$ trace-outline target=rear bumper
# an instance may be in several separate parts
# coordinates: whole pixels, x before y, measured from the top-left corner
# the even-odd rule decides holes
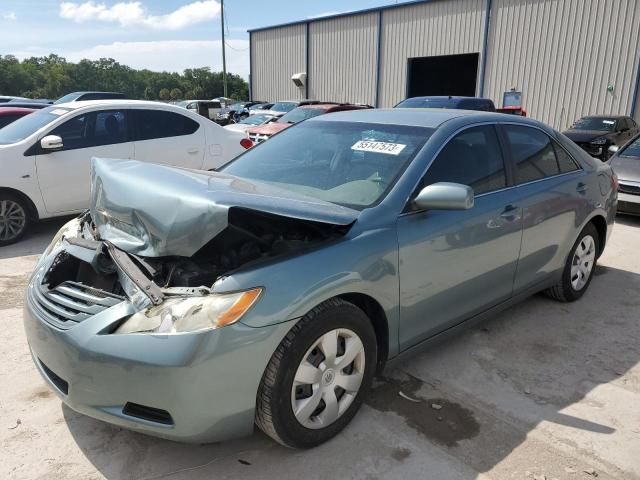
[[[247,435],[253,431],[255,400],[262,374],[273,352],[290,327],[290,322],[263,328],[252,328],[239,323],[212,331],[171,335],[126,334],[122,335],[105,334],[115,322],[130,314],[126,301],[65,330],[58,329],[40,318],[28,294],[24,311],[24,325],[35,365],[47,383],[70,408],[91,417],[144,433],[174,440],[200,443],[226,440]]]

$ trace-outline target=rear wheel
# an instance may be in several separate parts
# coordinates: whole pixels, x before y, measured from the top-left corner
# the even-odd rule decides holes
[[[545,292],[549,296],[557,300],[564,302],[570,302],[579,299],[585,292],[591,282],[597,261],[597,257],[599,250],[599,236],[597,231],[593,224],[589,223],[580,234],[569,255],[560,281]]]
[[[321,444],[334,436],[346,426],[357,412],[372,381],[376,365],[376,340],[374,330],[367,316],[357,306],[340,299],[332,299],[316,307],[298,322],[285,337],[272,357],[263,376],[257,398],[256,423],[264,432],[283,445],[295,448],[308,448]]]
[[[16,196],[8,193],[0,193],[0,246],[8,245],[16,242],[23,237],[30,223],[28,209],[23,200]]]

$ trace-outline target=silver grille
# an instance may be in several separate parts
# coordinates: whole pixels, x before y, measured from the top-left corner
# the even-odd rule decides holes
[[[68,328],[84,320],[124,301],[124,297],[119,296],[90,287],[78,282],[66,281],[51,290],[36,278],[29,288],[29,295],[33,305],[37,308],[46,321],[60,328]]]

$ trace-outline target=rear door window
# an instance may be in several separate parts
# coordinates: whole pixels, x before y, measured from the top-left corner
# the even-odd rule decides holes
[[[514,162],[516,183],[520,184],[538,180],[564,173],[561,168],[559,160],[550,137],[540,130],[531,127],[512,125],[504,125],[504,129]],[[570,167],[564,158],[565,169]]]
[[[183,115],[173,112],[158,110],[135,110],[135,117],[136,133],[135,138],[137,141],[190,135],[196,132],[200,127],[199,123]]]

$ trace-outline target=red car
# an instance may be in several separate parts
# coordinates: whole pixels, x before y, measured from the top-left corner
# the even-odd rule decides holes
[[[321,103],[316,104],[300,106],[280,117],[277,121],[252,128],[248,130],[249,137],[255,144],[263,141],[275,134],[297,123],[306,119],[324,114],[341,111],[373,108],[369,105],[355,104],[341,104]]]
[[[0,129],[11,123],[17,120],[22,117],[34,112],[36,109],[16,107],[8,107],[2,106],[0,109]]]

